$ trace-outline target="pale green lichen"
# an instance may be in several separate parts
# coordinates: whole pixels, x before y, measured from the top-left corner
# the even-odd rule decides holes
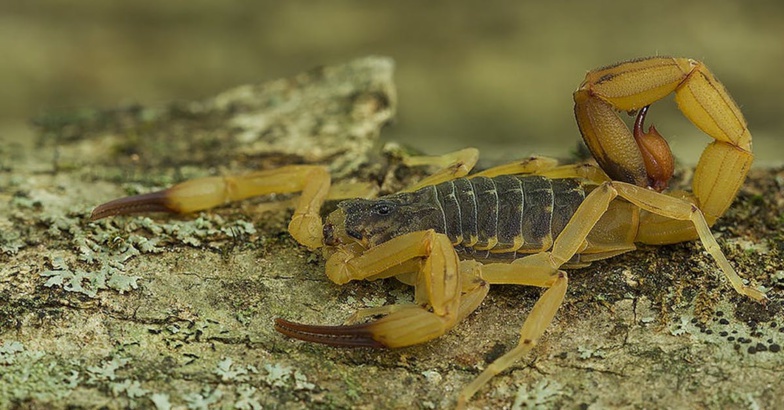
[[[157,410],[171,410],[172,406],[169,399],[169,395],[164,393],[152,393],[149,398],[152,402]]]
[[[99,366],[88,366],[86,369],[88,373],[88,377],[87,384],[95,384],[99,382],[112,381],[117,377],[116,372],[119,369],[125,366],[130,360],[126,358],[115,357],[111,359],[103,361]]]
[[[209,410],[212,406],[217,404],[223,396],[225,394],[218,388],[205,387],[199,393],[188,393],[183,395],[182,398],[186,403],[188,408],[192,410]]]
[[[779,270],[774,273],[771,277],[771,282],[776,285],[782,287],[784,287],[784,270]]]
[[[278,364],[265,364],[263,367],[267,374],[264,380],[270,387],[293,387],[294,390],[311,390],[315,388],[315,384],[308,382],[308,381],[306,376],[298,370],[286,365]]]
[[[366,307],[370,308],[383,306],[387,304],[387,300],[386,297],[382,296],[373,296],[371,297],[366,297],[362,298],[362,301]]]
[[[17,191],[10,201],[10,205],[15,208],[27,209],[31,209],[38,208],[42,206],[41,200],[30,198],[27,193],[23,191]]]
[[[62,365],[42,351],[28,350],[20,343],[15,341],[6,341],[0,349],[0,407],[7,405],[7,403],[32,399],[46,401],[63,399],[69,396],[79,383],[81,379],[79,372],[75,370],[76,366]]]
[[[690,332],[689,327],[690,329],[690,319],[684,316],[676,320],[671,321],[668,327],[670,333],[674,336],[680,336],[686,334]]]
[[[248,381],[250,373],[257,373],[257,369],[253,366],[247,365],[249,366],[234,365],[232,358],[224,358],[218,363],[214,373],[220,376],[222,382],[235,381]]]
[[[22,343],[15,341],[6,341],[0,348],[0,364],[5,365],[11,365],[15,363],[15,358],[17,354],[24,351],[24,347]]]
[[[524,384],[519,387],[511,410],[532,409],[540,410],[553,408],[556,400],[560,397],[567,394],[558,382],[545,380],[540,380],[533,385]]]
[[[149,390],[142,388],[140,382],[136,380],[131,380],[127,379],[119,382],[110,384],[112,394],[116,397],[124,396],[131,400],[149,395]]]
[[[268,385],[272,387],[283,387],[287,386],[292,373],[292,369],[288,366],[277,364],[265,364],[263,368],[267,373],[265,380]]]
[[[40,276],[48,278],[43,286],[50,287],[57,286],[63,288],[65,291],[81,293],[90,297],[95,297],[100,290],[113,289],[117,291],[121,294],[138,288],[138,276],[125,275],[119,269],[109,265],[108,262],[102,265],[99,270],[90,272],[80,269],[71,269],[65,261],[61,258],[55,258],[52,262],[53,270],[41,271]]]
[[[217,247],[223,241],[230,241],[236,238],[255,234],[256,230],[252,223],[240,219],[228,222],[218,215],[206,215],[190,220],[177,220],[159,224],[148,218],[130,218],[126,224],[120,223],[100,222],[87,225],[87,230],[82,228],[77,218],[62,216],[43,217],[42,222],[48,225],[46,232],[49,236],[58,238],[71,237],[66,248],[76,250],[75,258],[65,253],[50,260],[51,269],[38,273],[46,279],[45,287],[61,287],[64,291],[80,293],[94,298],[99,291],[111,289],[123,293],[138,289],[140,277],[126,274],[125,264],[131,259],[142,254],[161,253],[164,245],[177,243],[197,247],[205,243]],[[20,246],[13,246],[9,251],[17,252]]]
[[[755,398],[753,394],[749,393],[734,393],[733,398],[743,405],[743,408],[750,410],[761,410],[762,408],[758,402]]]
[[[582,360],[587,360],[592,358],[596,358],[601,359],[606,357],[606,352],[600,348],[594,349],[589,348],[581,346],[578,346],[577,351],[578,349],[578,357]]]
[[[442,377],[440,373],[434,370],[426,370],[421,373],[429,383],[433,384],[437,384],[441,383],[442,379]]]
[[[0,219],[0,253],[2,253],[11,256],[16,255],[20,250],[26,246],[25,242],[22,240],[22,236],[20,232],[12,228],[12,224],[5,220]]]
[[[257,390],[255,387],[248,385],[239,385],[236,392],[239,397],[234,403],[233,407],[240,410],[257,410],[262,409],[262,405],[256,397],[257,395]]]

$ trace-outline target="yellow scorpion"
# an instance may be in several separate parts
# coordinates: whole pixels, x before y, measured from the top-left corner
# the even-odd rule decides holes
[[[478,159],[478,151],[470,148],[440,157],[408,157],[407,164],[450,164],[402,192],[375,199],[345,199],[323,223],[319,211],[332,190],[328,169],[317,165],[294,165],[242,175],[193,179],[159,192],[115,200],[96,207],[91,219],[121,214],[157,211],[189,213],[264,194],[301,192],[288,231],[299,243],[312,249],[321,248],[327,259],[325,273],[335,283],[393,277],[415,287],[415,303],[359,310],[345,326],[313,326],[277,319],[275,329],[292,338],[338,346],[398,348],[426,342],[446,333],[479,306],[492,284],[514,284],[546,288],[521,328],[519,344],[490,365],[460,392],[456,402],[460,408],[495,375],[510,367],[536,345],[562,304],[568,281],[564,270],[634,250],[636,244],[668,244],[699,239],[736,291],[760,302],[766,295],[744,284],[721,250],[709,229],[732,203],[752,163],[751,136],[741,112],[724,87],[702,63],[688,58],[653,57],[627,61],[590,71],[574,94],[576,118],[582,137],[599,165],[560,165],[550,158],[534,157],[467,175]],[[674,171],[673,156],[666,142],[652,126],[647,132],[643,126],[648,106],[673,92],[682,114],[714,140],[704,149],[693,177],[692,191],[663,192]],[[618,111],[638,114],[631,131],[619,117]]]

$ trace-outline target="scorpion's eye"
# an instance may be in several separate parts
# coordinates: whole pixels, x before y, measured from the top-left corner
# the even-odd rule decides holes
[[[390,214],[394,209],[394,205],[390,203],[384,202],[383,202],[375,204],[371,209],[371,212],[376,215],[380,215],[382,216]]]

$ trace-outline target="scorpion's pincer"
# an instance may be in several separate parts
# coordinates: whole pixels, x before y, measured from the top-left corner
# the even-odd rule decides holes
[[[232,195],[237,189],[235,181],[221,177],[206,177],[183,182],[164,190],[110,201],[95,208],[91,215],[91,220],[95,220],[110,216],[152,212],[163,212],[184,214],[215,207],[222,205],[233,198],[237,199],[236,194]]]
[[[287,336],[304,341],[317,343],[341,347],[359,347],[382,348],[387,347],[373,338],[373,333],[371,329],[372,323],[338,326],[307,325],[288,321],[280,318],[275,319],[275,330]]]
[[[93,221],[111,216],[153,212],[177,212],[177,209],[172,209],[167,198],[167,190],[163,190],[146,194],[139,195],[117,199],[100,205],[94,209],[89,219]]]

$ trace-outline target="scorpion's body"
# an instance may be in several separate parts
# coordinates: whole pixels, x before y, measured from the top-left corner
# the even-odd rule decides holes
[[[700,62],[684,58],[652,57],[617,64],[591,71],[574,94],[575,116],[583,138],[599,166],[556,166],[558,161],[535,158],[498,166],[466,178],[479,153],[473,148],[439,157],[403,159],[406,165],[436,164],[445,168],[404,192],[373,200],[357,199],[344,201],[323,222],[319,211],[328,197],[350,198],[336,193],[327,168],[319,165],[292,165],[241,176],[211,177],[187,181],[166,190],[113,201],[96,207],[91,218],[145,211],[194,212],[261,194],[302,192],[288,229],[294,240],[312,249],[322,248],[327,258],[325,273],[334,283],[394,277],[415,287],[415,304],[399,304],[359,310],[351,320],[384,316],[370,322],[336,326],[313,326],[276,319],[276,330],[302,340],[340,346],[402,347],[427,342],[447,332],[480,305],[491,284],[513,284],[546,288],[520,330],[520,343],[495,361],[461,391],[457,399],[459,407],[492,378],[532,349],[553,319],[566,294],[568,278],[562,268],[582,265],[635,249],[635,243],[662,244],[700,239],[736,292],[758,301],[765,301],[765,294],[743,283],[711,234],[710,226],[730,207],[752,163],[751,136],[742,113],[719,81]],[[680,109],[694,124],[715,140],[704,149],[692,179],[692,192],[663,192],[673,173],[673,157],[665,140],[652,128],[645,132],[642,125],[648,106],[673,92]],[[639,113],[630,131],[617,112]]]
[[[448,237],[461,259],[473,259],[485,262],[514,260],[524,255],[548,250],[588,194],[596,186],[575,178],[554,179],[535,175],[501,175],[493,177],[479,177],[460,178],[424,187],[415,191],[400,193],[372,200],[358,199],[343,201],[338,206],[344,212],[346,234],[354,239],[369,238],[368,246],[375,246],[397,236],[413,232],[431,229]],[[618,202],[610,219],[615,223],[624,218],[629,222],[636,220],[638,208],[627,206],[629,212],[621,212],[624,202]],[[586,241],[586,246],[581,253],[590,255],[593,243],[602,243],[602,236],[608,229],[603,229],[601,220]],[[623,236],[633,240],[636,230],[633,223],[626,223],[628,234]],[[578,262],[580,254],[570,262]],[[587,256],[581,260],[592,259]]]

